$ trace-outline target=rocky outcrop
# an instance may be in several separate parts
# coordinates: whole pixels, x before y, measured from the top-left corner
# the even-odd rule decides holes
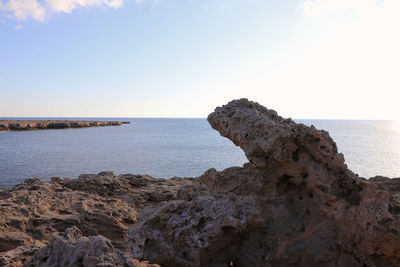
[[[90,267],[107,266],[136,267],[159,267],[159,265],[151,264],[144,262],[140,262],[126,256],[120,251],[114,248],[110,241],[102,236],[84,237],[81,232],[77,227],[73,227],[67,229],[63,234],[54,234],[51,239],[48,245],[45,246],[38,250],[31,260],[23,265],[25,267],[42,267],[59,266],[72,267],[79,266]]]
[[[190,178],[181,178],[159,179],[146,175],[140,175],[124,174],[116,177],[112,172],[102,172],[97,175],[89,174],[80,175],[79,179],[66,179],[53,178],[52,181],[56,182],[65,188],[75,191],[94,193],[103,197],[123,200],[131,206],[139,210],[146,206],[153,205],[163,201],[167,201],[177,199],[178,195],[177,195],[182,186],[191,185],[198,182],[197,180]]]
[[[388,191],[386,187],[378,183],[359,178],[346,167],[343,155],[338,153],[336,145],[326,132],[281,118],[275,111],[269,110],[254,102],[242,98],[217,109],[208,118],[211,126],[244,150],[250,162],[241,168],[230,168],[220,172],[209,170],[194,185],[181,188],[181,199],[170,201],[147,207],[139,213],[137,223],[130,227],[127,237],[132,256],[156,262],[164,266],[391,266],[400,266],[400,202],[397,197],[398,191]]]
[[[243,149],[250,162],[241,167],[234,167],[221,171],[210,169],[196,179],[185,178],[157,179],[144,175],[115,175],[111,172],[103,172],[97,175],[82,175],[77,179],[53,178],[50,182],[31,179],[10,189],[0,189],[0,266],[149,266],[144,260],[167,267],[206,266],[370,266],[400,266],[400,179],[377,177],[369,179],[360,178],[346,167],[344,158],[327,132],[282,118],[275,112],[247,99],[239,99],[218,108],[208,118],[211,126]]]
[[[0,120],[0,131],[19,131],[30,130],[51,129],[55,129],[78,128],[95,127],[106,126],[119,126],[123,124],[128,124],[131,122],[109,121],[89,121],[67,120]]]
[[[114,247],[125,252],[125,235],[128,227],[136,221],[136,212],[146,206],[153,205],[161,201],[177,199],[177,192],[183,184],[193,184],[193,179],[187,179],[175,178],[170,180],[164,179],[157,179],[143,175],[126,175],[116,176],[111,172],[103,172],[97,175],[82,175],[77,179],[66,179],[54,178],[50,181],[41,181],[37,179],[28,179],[24,183],[11,188],[0,188],[0,266],[19,266],[35,253],[37,249],[47,244],[53,233],[65,231],[69,227],[77,226],[84,236],[92,236],[101,235],[110,240]]]
[[[31,179],[22,184],[10,189],[3,189],[1,192],[0,205],[0,235],[2,238],[0,241],[0,251],[6,251],[21,245],[29,245],[34,244],[41,245],[49,239],[53,232],[62,231],[74,225],[78,225],[85,235],[96,235],[101,234],[112,240],[117,247],[123,246],[124,234],[130,224],[134,223],[136,219],[136,210],[123,200],[102,197],[94,192],[87,192],[71,190],[54,181],[52,182],[42,182],[37,179]]]

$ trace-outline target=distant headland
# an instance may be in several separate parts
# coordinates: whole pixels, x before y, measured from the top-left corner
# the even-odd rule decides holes
[[[128,124],[131,122],[111,121],[91,121],[69,120],[0,120],[0,131],[21,131],[34,130],[55,129],[78,128],[94,127],[111,126],[119,126],[123,124]]]

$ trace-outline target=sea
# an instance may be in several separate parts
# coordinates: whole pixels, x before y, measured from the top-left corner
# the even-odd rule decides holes
[[[128,121],[132,123],[119,126],[71,129],[26,131],[20,132],[0,132],[0,187],[10,187],[30,178],[50,179],[52,177],[62,177],[76,178],[81,174],[89,174],[112,170],[116,174],[146,174],[159,178],[184,177],[197,177],[210,168],[221,170],[233,166],[242,166],[247,160],[242,150],[210,127],[206,119],[145,118],[30,118],[29,119],[68,119],[91,120],[113,120]],[[379,175],[391,177],[400,177],[400,122],[392,121],[342,120],[295,120],[296,122],[314,126],[328,131],[337,144],[339,151],[344,154],[348,167],[360,176],[367,178]],[[27,119],[29,118],[6,118],[10,119]]]

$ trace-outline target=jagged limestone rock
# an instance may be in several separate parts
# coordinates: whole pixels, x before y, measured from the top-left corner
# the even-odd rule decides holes
[[[164,266],[371,266],[400,266],[400,217],[395,206],[399,206],[395,192],[380,189],[372,182],[359,178],[346,167],[343,155],[338,153],[336,145],[327,132],[282,118],[274,111],[246,99],[239,99],[218,108],[208,118],[211,126],[243,149],[250,162],[241,168],[235,167],[219,172],[213,169],[206,172],[190,190],[191,196],[182,200],[165,202],[146,208],[139,213],[137,223],[129,228],[127,237],[132,256],[156,262]]]
[[[25,267],[50,267],[54,266],[73,267],[79,266],[88,267],[97,267],[101,266],[118,267],[160,267],[157,265],[152,265],[132,259],[126,256],[120,251],[114,248],[110,241],[106,237],[100,236],[84,237],[79,229],[75,226],[67,229],[64,233],[58,233],[53,235],[48,245],[43,247],[35,253],[31,260],[23,265]]]

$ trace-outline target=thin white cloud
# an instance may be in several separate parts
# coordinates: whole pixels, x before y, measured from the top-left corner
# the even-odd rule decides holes
[[[46,4],[53,10],[57,12],[64,12],[69,13],[73,10],[78,7],[95,7],[104,6],[108,7],[117,8],[121,7],[123,4],[123,0],[45,0]]]
[[[39,21],[43,21],[45,17],[46,11],[44,7],[36,0],[9,0],[8,2],[0,4],[0,11],[2,10],[11,13],[14,18],[18,21],[22,21],[26,20],[31,17],[36,20]]]
[[[117,9],[123,6],[124,0],[39,0],[5,0],[5,2],[0,0],[0,16],[4,15],[5,17],[19,21],[25,21],[29,19],[33,19],[37,21],[44,21],[48,13],[53,12],[61,12],[68,13],[72,12],[75,8],[96,7],[106,7],[113,8]],[[136,0],[137,3],[140,3],[144,0]]]

